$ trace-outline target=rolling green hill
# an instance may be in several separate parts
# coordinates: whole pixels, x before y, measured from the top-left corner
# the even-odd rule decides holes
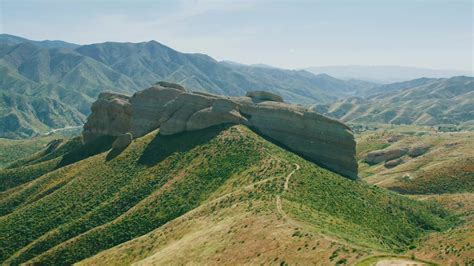
[[[92,257],[84,264],[125,263],[140,261],[144,263],[168,263],[178,256],[181,261],[199,263],[302,263],[308,260],[316,260],[322,263],[351,263],[369,254],[403,252],[419,238],[432,231],[442,231],[452,226],[454,222],[445,211],[430,203],[418,202],[360,181],[353,181],[326,170],[265,140],[244,126],[219,126],[206,129],[163,137],[157,130],[135,140],[124,150],[110,150],[111,138],[100,139],[85,145],[77,138],[67,142],[60,142],[2,171],[0,177],[2,184],[11,184],[0,195],[0,261],[6,264],[68,264]],[[6,171],[14,171],[17,176],[13,178]]]
[[[127,94],[146,88],[160,80],[178,83],[193,90],[233,96],[243,96],[247,91],[256,90],[271,91],[280,94],[286,101],[304,104],[331,102],[343,96],[354,95],[357,90],[373,86],[374,84],[339,80],[326,75],[314,75],[308,72],[264,67],[229,64],[225,62],[219,62],[206,55],[181,53],[154,41],[139,43],[116,43],[110,42],[80,46],[71,45],[59,42],[33,41],[10,35],[0,35],[0,91],[6,99],[22,97],[21,107],[14,101],[5,100],[0,102],[0,121],[5,120],[0,129],[0,137],[15,138],[37,135],[53,128],[82,125],[84,119],[90,112],[89,107],[101,91],[112,91]]]
[[[383,86],[379,89],[375,88],[372,90],[387,92],[373,95],[366,98],[349,98],[337,101],[331,104],[314,105],[313,109],[318,112],[334,117],[346,122],[360,124],[375,123],[428,125],[451,124],[457,125],[470,124],[474,119],[474,77],[459,76],[446,79],[425,79]]]

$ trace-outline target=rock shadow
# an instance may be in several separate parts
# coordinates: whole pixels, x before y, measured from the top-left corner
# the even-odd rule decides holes
[[[106,157],[106,161],[109,161],[115,158],[123,152],[128,146],[128,144],[126,147],[118,148],[112,148],[109,153],[108,153]]]
[[[206,143],[217,136],[221,132],[233,126],[233,124],[223,124],[199,130],[178,133],[171,135],[166,135],[158,134],[147,146],[138,161],[139,164],[150,166],[157,164],[176,152],[183,153],[188,151],[199,145]]]
[[[110,136],[101,136],[92,141],[82,145],[76,149],[64,155],[60,162],[58,164],[56,168],[60,168],[79,161],[98,154],[106,151],[110,149],[112,144],[116,137]]]

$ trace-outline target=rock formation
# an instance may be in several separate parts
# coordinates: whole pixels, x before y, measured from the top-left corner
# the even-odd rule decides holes
[[[400,158],[392,160],[391,160],[384,163],[384,166],[387,168],[393,168],[403,163],[403,160]]]
[[[355,143],[353,135],[349,127],[342,123],[313,112],[306,108],[285,103],[280,96],[266,92],[249,92],[246,97],[227,97],[195,92],[189,92],[184,88],[178,85],[167,83],[159,83],[152,87],[136,93],[131,97],[108,93],[102,93],[92,107],[92,113],[84,127],[83,136],[85,143],[101,135],[121,136],[129,131],[134,138],[142,136],[158,128],[163,135],[169,135],[185,131],[197,130],[225,123],[242,124],[248,126],[260,134],[271,139],[290,150],[318,164],[352,179],[357,179],[357,163],[355,157]]]
[[[131,142],[133,138],[131,133],[127,132],[129,133],[122,134],[118,136],[112,144],[112,148],[120,150],[126,148]]]
[[[429,145],[421,144],[423,145],[414,146],[410,147],[408,151],[408,155],[411,157],[417,157],[422,155],[426,153],[430,148],[430,146]]]
[[[371,165],[376,164],[382,162],[389,161],[401,157],[407,153],[409,149],[403,148],[390,148],[382,150],[377,150],[367,153],[364,159],[365,162]]]

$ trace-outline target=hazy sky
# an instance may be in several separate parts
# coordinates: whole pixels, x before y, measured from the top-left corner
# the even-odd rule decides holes
[[[205,53],[219,60],[230,60],[247,64],[262,63],[288,68],[300,68],[310,66],[355,64],[362,65],[399,65],[435,68],[473,70],[473,1],[407,1],[401,0],[385,1],[381,0],[367,1],[289,1],[197,1],[103,1],[0,0],[0,32],[17,35],[36,40],[49,39],[59,39],[80,44],[109,41],[132,42],[146,41],[154,39],[179,51]]]

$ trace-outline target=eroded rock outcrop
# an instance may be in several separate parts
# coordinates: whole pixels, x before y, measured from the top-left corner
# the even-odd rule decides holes
[[[403,160],[400,158],[392,160],[391,160],[384,163],[384,166],[387,168],[393,168],[403,163]]]
[[[421,144],[423,145],[417,145],[410,147],[408,151],[408,155],[411,157],[417,157],[422,155],[426,153],[430,148],[430,146],[425,144]]]
[[[399,158],[408,153],[408,149],[404,148],[389,148],[387,149],[381,150],[377,150],[367,153],[364,159],[365,162],[371,165],[381,163],[379,162],[384,162]]]
[[[116,94],[102,93],[92,107],[92,113],[84,127],[83,137],[86,142],[103,135],[121,136],[129,131],[134,138],[142,136],[160,127],[160,134],[169,135],[181,132],[201,129],[225,123],[242,124],[250,127],[260,134],[272,139],[292,151],[303,156],[312,161],[352,179],[357,178],[357,164],[355,158],[355,142],[351,129],[342,123],[318,114],[305,108],[285,103],[280,96],[265,92],[248,93],[246,97],[227,97],[201,93],[192,93],[179,86],[167,83],[160,83],[148,89],[136,93],[131,97]]]

